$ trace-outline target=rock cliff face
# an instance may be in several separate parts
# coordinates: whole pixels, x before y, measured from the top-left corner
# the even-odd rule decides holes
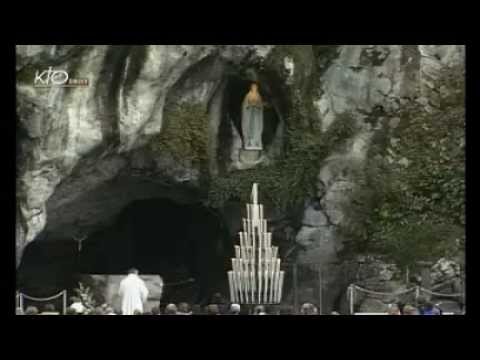
[[[380,45],[302,46],[301,53],[293,46],[240,45],[98,46],[28,46],[17,46],[17,166],[17,264],[21,258],[23,248],[44,230],[57,237],[71,237],[79,231],[90,232],[107,225],[117,212],[134,200],[163,196],[178,202],[188,203],[205,197],[205,182],[223,172],[242,168],[235,163],[241,142],[239,132],[225,110],[225,100],[234,90],[231,79],[258,80],[268,94],[274,116],[265,165],[282,157],[284,149],[286,114],[300,91],[304,107],[313,109],[305,117],[325,135],[339,123],[347,121],[354,130],[318,161],[317,204],[307,201],[295,241],[300,250],[295,255],[300,263],[320,262],[324,266],[325,308],[331,309],[351,279],[344,275],[338,253],[344,248],[344,239],[337,229],[349,221],[348,208],[362,172],[375,134],[403,123],[395,114],[403,107],[415,103],[430,111],[438,106],[438,98],[451,89],[435,87],[435,80],[453,68],[464,67],[464,46]],[[35,71],[42,71],[50,66],[67,71],[71,77],[90,79],[86,88],[33,87]]]

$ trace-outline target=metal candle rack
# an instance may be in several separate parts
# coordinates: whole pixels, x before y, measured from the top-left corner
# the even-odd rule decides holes
[[[252,187],[251,199],[251,203],[246,204],[247,218],[243,218],[243,231],[239,232],[240,245],[235,245],[235,258],[232,258],[232,270],[228,271],[228,276],[230,288],[230,294],[231,302],[242,304],[280,304],[282,297],[282,292],[284,277],[284,271],[280,270],[281,261],[278,255],[278,247],[271,244],[272,237],[272,233],[267,231],[267,222],[264,218],[263,205],[258,203],[258,186],[255,182]]]

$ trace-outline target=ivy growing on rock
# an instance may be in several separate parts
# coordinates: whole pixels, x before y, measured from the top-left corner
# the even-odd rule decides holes
[[[218,207],[230,199],[237,199],[243,202],[247,201],[250,193],[252,183],[257,182],[261,187],[263,196],[278,209],[284,210],[298,206],[306,199],[316,196],[319,166],[333,148],[343,143],[344,140],[352,136],[355,130],[352,119],[346,116],[337,120],[326,133],[322,133],[317,127],[307,129],[297,126],[300,122],[289,120],[286,136],[286,147],[284,157],[269,165],[261,165],[253,169],[236,171],[211,179],[211,184],[208,201],[210,206]]]
[[[208,117],[206,107],[201,104],[177,103],[166,104],[164,115],[164,125],[161,133],[150,141],[150,147],[153,152],[160,155],[167,154],[180,163],[185,166],[203,169],[207,168],[208,155],[207,154],[208,132]]]
[[[354,134],[356,125],[352,118],[347,115],[338,118],[325,134],[321,130],[321,123],[313,106],[313,99],[318,98],[318,91],[320,87],[318,83],[320,77],[316,66],[314,49],[310,46],[291,46],[285,45],[276,47],[262,65],[259,71],[276,71],[277,75],[283,79],[285,96],[289,100],[286,105],[284,147],[283,157],[268,165],[260,165],[253,169],[230,172],[211,179],[207,204],[217,208],[230,199],[237,199],[242,202],[247,201],[253,181],[259,183],[266,200],[278,209],[283,211],[294,208],[302,204],[308,198],[316,196],[319,169],[322,162],[332,150]],[[288,73],[285,69],[283,61],[287,56],[294,61],[294,75]]]
[[[367,167],[367,175],[370,188],[376,189],[374,196],[376,205],[367,224],[369,244],[365,250],[379,252],[388,256],[401,266],[415,267],[417,261],[434,259],[442,256],[455,254],[464,242],[465,208],[465,155],[464,151],[465,137],[463,70],[450,71],[438,81],[437,88],[447,90],[442,94],[437,94],[439,106],[428,111],[421,104],[413,103],[402,108],[396,116],[401,119],[399,125],[396,129],[389,131],[389,141],[377,141],[376,155],[372,154]],[[383,147],[382,152],[377,147]]]

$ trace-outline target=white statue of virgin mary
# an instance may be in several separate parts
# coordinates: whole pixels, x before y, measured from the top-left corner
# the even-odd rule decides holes
[[[263,150],[262,142],[263,122],[263,101],[258,91],[258,87],[257,83],[252,83],[249,91],[245,97],[242,106],[242,122],[243,146],[245,150]]]

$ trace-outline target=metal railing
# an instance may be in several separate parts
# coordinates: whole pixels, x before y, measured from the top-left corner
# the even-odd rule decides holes
[[[355,312],[355,307],[356,293],[357,291],[372,295],[379,296],[395,296],[404,295],[409,293],[414,292],[415,303],[417,302],[422,293],[422,292],[429,295],[433,295],[438,297],[457,298],[463,298],[465,293],[442,293],[434,292],[430,290],[420,286],[416,286],[405,290],[394,292],[386,293],[388,292],[380,292],[366,289],[355,284],[351,284],[348,289],[349,313],[354,315],[358,315],[361,313]]]
[[[42,302],[51,301],[59,298],[62,297],[62,314],[66,315],[67,305],[67,290],[62,290],[62,291],[52,296],[43,298],[33,297],[25,294],[21,292],[17,292],[16,295],[16,302],[17,308],[20,308],[23,312],[25,311],[24,306],[24,299],[26,299],[32,301]]]

